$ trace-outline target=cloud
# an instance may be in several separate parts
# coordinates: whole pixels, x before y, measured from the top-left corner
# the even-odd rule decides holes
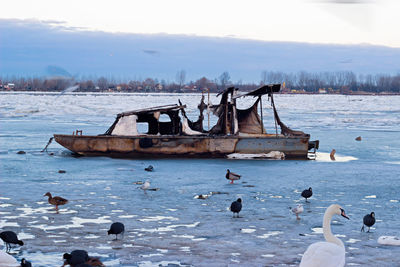
[[[0,19],[0,35],[2,39],[0,44],[0,74],[7,75],[44,76],[52,75],[70,77],[71,73],[109,77],[110,75],[123,78],[148,77],[173,80],[177,71],[185,69],[188,80],[205,76],[212,79],[228,71],[233,80],[253,81],[258,82],[262,71],[273,71],[296,72],[302,70],[314,72],[350,70],[359,73],[395,73],[400,71],[397,62],[400,62],[400,49],[381,46],[363,45],[328,45],[292,42],[269,42],[220,37],[202,37],[190,35],[112,33],[98,31],[91,31],[80,28],[68,27],[61,21],[15,20]]]

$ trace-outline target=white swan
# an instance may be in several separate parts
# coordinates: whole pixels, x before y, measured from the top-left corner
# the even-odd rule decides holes
[[[349,219],[340,205],[333,204],[326,209],[323,220],[323,232],[326,242],[318,242],[311,244],[303,255],[300,265],[300,267],[341,267],[345,265],[345,248],[343,242],[332,234],[330,225],[332,217],[335,214],[340,215],[348,219]]]
[[[12,267],[19,266],[19,265],[15,258],[3,251],[0,251],[0,266],[5,267]]]

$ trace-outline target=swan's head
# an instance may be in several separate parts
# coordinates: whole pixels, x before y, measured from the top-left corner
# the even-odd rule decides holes
[[[341,206],[337,204],[334,204],[332,205],[328,208],[330,211],[331,209],[334,214],[340,215],[345,218],[348,219],[350,218],[346,215],[346,214],[344,210]]]

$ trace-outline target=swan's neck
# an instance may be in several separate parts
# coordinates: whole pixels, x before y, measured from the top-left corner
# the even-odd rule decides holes
[[[331,221],[333,214],[333,213],[328,210],[325,214],[324,216],[323,225],[323,233],[325,238],[327,242],[330,242],[338,245],[344,248],[344,245],[342,241],[338,238],[333,235],[331,231]]]

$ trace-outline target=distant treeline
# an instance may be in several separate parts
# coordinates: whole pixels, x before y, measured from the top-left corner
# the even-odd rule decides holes
[[[216,78],[212,79],[203,77],[195,81],[186,81],[186,73],[183,69],[182,71],[177,72],[175,81],[168,81],[149,78],[142,80],[118,81],[116,79],[103,77],[93,78],[79,77],[81,78],[57,77],[48,78],[42,77],[31,78],[21,77],[0,77],[0,90],[28,91],[62,91],[74,85],[80,85],[76,91],[85,92],[106,92],[110,91],[114,92],[118,91],[123,92],[200,92],[207,89],[211,92],[219,92],[229,86],[234,86],[239,88],[244,91],[253,89],[263,84],[280,83],[285,85],[283,91],[290,91],[316,93],[323,91],[329,93],[365,92],[376,93],[388,92],[389,93],[400,93],[400,74],[394,75],[381,74],[371,75],[357,75],[350,71],[330,72],[312,73],[303,71],[296,73],[288,73],[273,71],[263,71],[259,82],[247,83],[240,81],[232,82],[229,72],[225,72]]]

